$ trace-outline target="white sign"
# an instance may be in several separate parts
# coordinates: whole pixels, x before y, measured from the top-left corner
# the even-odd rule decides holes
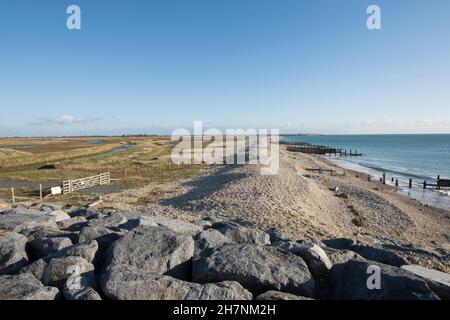
[[[59,186],[55,187],[52,187],[51,190],[52,195],[61,194],[61,187]]]

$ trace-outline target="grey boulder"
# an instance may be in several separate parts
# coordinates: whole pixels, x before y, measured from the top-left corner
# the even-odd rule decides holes
[[[80,231],[82,228],[87,226],[87,220],[86,218],[81,216],[77,216],[69,219],[57,222],[58,227],[61,229],[69,231]]]
[[[381,263],[398,267],[407,264],[406,260],[394,253],[386,250],[380,247],[367,245],[362,243],[356,242],[354,240],[345,238],[337,238],[335,239],[323,240],[323,243],[327,246],[334,249],[343,250],[350,250],[355,252],[367,260],[376,261]]]
[[[50,212],[58,210],[62,210],[64,206],[63,204],[53,203],[42,203],[38,205],[37,208],[39,211]]]
[[[83,258],[87,261],[91,263],[93,262],[99,247],[96,240],[91,240],[66,247],[59,251],[47,257],[46,259],[49,260],[53,258],[58,258],[66,256],[74,256]]]
[[[4,275],[0,276],[0,300],[53,300],[57,298],[59,294],[58,288],[45,286],[31,274],[27,273],[16,275]]]
[[[342,264],[334,265],[328,274],[327,281],[330,290],[328,298],[332,299],[357,300],[436,300],[438,298],[430,289],[425,281],[418,277],[400,268],[382,264],[374,261],[355,259]],[[376,282],[372,281],[376,279],[377,267],[379,271],[380,286],[377,289]]]
[[[272,248],[265,247],[257,245],[242,245],[230,243],[231,244],[225,244],[216,249],[208,255],[199,257],[193,260],[193,281],[201,283],[227,281],[237,281],[254,294],[259,294],[271,290],[275,290],[288,292],[299,295],[312,296],[314,293],[315,282],[306,265],[302,258],[286,252]]]
[[[240,244],[254,244],[265,245],[270,244],[270,236],[265,232],[261,230],[254,228],[248,228],[232,222],[226,223],[217,223],[213,225],[213,228],[219,231],[228,238],[233,241]]]
[[[119,229],[120,226],[125,224],[129,220],[124,216],[118,213],[114,213],[104,218],[88,220],[87,226],[92,227],[102,227],[112,229],[114,230]]]
[[[330,260],[333,265],[338,264],[346,263],[350,260],[357,259],[362,259],[362,257],[353,251],[349,250],[342,250],[325,247],[324,250],[327,254]]]
[[[53,253],[55,253],[64,248],[72,245],[71,239],[62,237],[58,237],[50,238],[44,237],[42,238],[38,238],[31,241],[27,243],[26,249],[30,260],[34,261],[47,256]]]
[[[158,226],[166,228],[176,233],[184,235],[192,236],[192,237],[196,235],[201,232],[203,228],[199,226],[186,221],[173,219],[162,217],[154,217],[150,220],[152,221],[158,225]]]
[[[0,215],[0,229],[10,231],[14,231],[19,233],[24,230],[29,229],[40,226],[51,227],[57,227],[54,219],[52,216],[44,214],[39,212],[36,214],[15,214],[9,213]]]
[[[401,268],[425,280],[430,288],[435,293],[442,299],[446,300],[450,300],[450,274],[431,269],[416,265],[405,265],[401,267]]]
[[[253,296],[238,283],[234,282],[226,282],[204,285],[183,281],[169,276],[150,273],[127,266],[122,265],[113,267],[107,270],[103,275],[101,279],[101,285],[103,293],[111,299],[118,300],[249,300]]]
[[[57,210],[49,212],[46,214],[53,218],[55,222],[58,222],[67,220],[71,218],[65,211],[61,210]]]
[[[24,266],[28,263],[28,259],[25,248],[28,239],[24,236],[20,234],[13,232],[8,232],[0,231],[0,274],[13,273],[17,272]]]
[[[159,227],[139,227],[132,230],[120,239],[113,243],[108,250],[105,267],[109,267],[123,264],[131,266],[146,272],[170,275],[182,279],[187,279],[190,277],[191,261],[194,251],[194,242],[191,236],[181,235],[174,232],[168,229]]]
[[[225,237],[222,233],[214,229],[210,228],[200,233],[194,238],[195,242],[195,246],[194,255],[198,256],[202,254],[202,252],[218,247],[225,243],[230,243],[232,242],[229,238]]]
[[[46,285],[55,286],[62,288],[66,282],[69,277],[74,276],[83,276],[89,278],[93,282],[95,281],[94,270],[94,266],[90,263],[81,257],[69,256],[64,257],[51,259],[46,266],[44,270],[42,278],[42,282]]]
[[[77,233],[66,231],[61,230],[55,227],[38,226],[30,229],[26,229],[21,231],[21,235],[22,234],[28,237],[29,241],[40,238],[52,238],[56,237],[58,238],[63,237],[68,238],[73,242],[71,243],[78,242],[78,238],[79,238]]]
[[[43,277],[44,271],[47,265],[47,263],[44,259],[40,259],[35,261],[29,264],[20,270],[20,273],[27,273],[31,274],[37,279],[41,281],[42,281]]]
[[[329,258],[323,249],[316,244],[310,241],[304,241],[300,242],[292,241],[285,241],[277,244],[277,247],[301,257],[306,263],[310,271],[314,277],[318,279],[322,279],[326,277],[328,273],[332,266],[332,264]]]
[[[77,279],[69,284],[66,282],[63,288],[63,293],[64,297],[68,300],[102,300],[100,296],[97,291],[93,288],[95,285],[89,278],[80,276]]]

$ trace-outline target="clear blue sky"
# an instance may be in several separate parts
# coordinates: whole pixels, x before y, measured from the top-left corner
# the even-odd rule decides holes
[[[450,132],[450,0],[345,0],[108,0],[15,0],[0,2],[0,136],[147,133],[166,133],[173,128],[191,126],[194,120],[203,120],[208,127],[278,128],[285,132],[345,133],[398,132]],[[69,31],[66,27],[66,7],[71,4],[80,5],[82,12],[82,31]],[[382,30],[370,31],[366,28],[366,9],[369,4],[378,4],[382,11]]]

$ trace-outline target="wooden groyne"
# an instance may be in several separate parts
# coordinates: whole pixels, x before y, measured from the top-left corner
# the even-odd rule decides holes
[[[440,175],[438,175],[435,183],[431,183],[425,180],[423,182],[421,181],[416,181],[416,185],[418,186],[422,186],[424,190],[433,188],[434,189],[439,190],[443,188],[450,188],[450,179],[444,179],[440,178]],[[389,178],[393,184],[394,183],[396,187],[399,187],[399,179],[394,177]],[[408,189],[412,189],[414,182],[413,178],[409,178],[408,181]],[[383,173],[381,177],[380,176],[380,181],[384,184],[386,184],[386,173]],[[371,177],[369,174],[368,176],[368,181],[370,182],[371,181]]]
[[[295,152],[299,152],[308,154],[338,156],[342,157],[351,156],[362,156],[362,153],[358,153],[358,151],[350,149],[350,150],[332,147],[328,146],[318,145],[289,145],[286,147],[287,151]]]
[[[430,187],[434,187],[439,190],[442,188],[450,188],[450,179],[441,179],[440,176],[439,174],[436,180],[436,183],[429,183],[425,180],[424,179],[423,185],[423,189],[426,189]]]

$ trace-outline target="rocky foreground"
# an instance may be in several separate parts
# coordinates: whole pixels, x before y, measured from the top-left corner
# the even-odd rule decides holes
[[[355,242],[351,239],[291,240],[276,229],[260,230],[243,221],[222,221],[212,217],[190,222],[142,213],[97,211],[86,209],[63,211],[61,205],[42,204],[37,207],[27,208],[20,206],[0,212],[0,299],[29,300],[65,299],[70,300],[98,300],[105,299],[124,300],[147,299],[162,300],[169,299],[204,300],[209,299],[232,300],[249,300],[366,299],[450,299],[450,275],[410,264],[396,254],[378,247]],[[367,284],[375,265],[380,272],[380,289],[370,289]]]

